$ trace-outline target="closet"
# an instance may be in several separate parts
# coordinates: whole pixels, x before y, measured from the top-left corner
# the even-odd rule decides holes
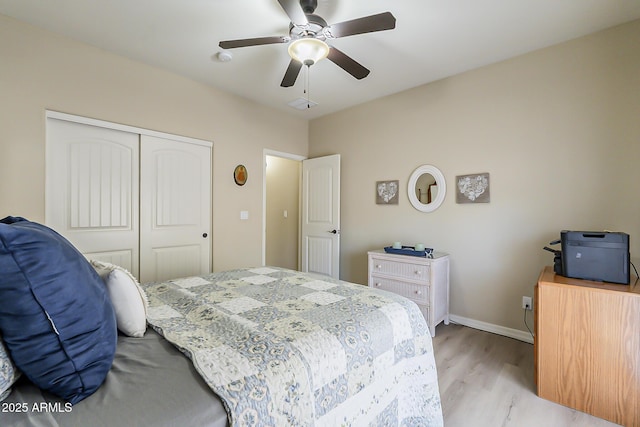
[[[142,282],[156,281],[185,276],[205,274],[211,271],[211,184],[212,144],[208,142],[58,113],[47,112],[45,218],[47,225],[66,237],[88,258],[117,264],[129,270]]]

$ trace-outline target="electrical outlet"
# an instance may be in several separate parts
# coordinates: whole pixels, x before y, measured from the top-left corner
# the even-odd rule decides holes
[[[527,310],[531,310],[533,309],[532,302],[532,298],[527,296],[523,296],[522,299],[522,308]]]

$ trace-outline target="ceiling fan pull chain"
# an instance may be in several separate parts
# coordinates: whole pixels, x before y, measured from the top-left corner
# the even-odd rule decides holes
[[[305,71],[305,79],[303,91],[303,93],[306,97],[308,90],[308,77],[309,67],[307,67],[307,68]]]
[[[311,109],[310,102],[310,92],[309,88],[310,84],[309,85],[310,79],[310,65],[307,65],[306,74],[305,85],[305,89],[304,91],[306,95],[307,103],[307,109]]]

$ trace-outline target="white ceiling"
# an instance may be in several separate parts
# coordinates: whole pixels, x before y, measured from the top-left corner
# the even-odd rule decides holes
[[[640,0],[319,0],[316,12],[330,24],[388,11],[397,18],[396,29],[336,39],[331,43],[372,71],[368,77],[359,82],[327,59],[311,67],[309,78],[309,97],[319,105],[299,112],[286,104],[305,95],[305,70],[292,88],[281,88],[280,83],[289,62],[286,45],[280,44],[232,49],[233,61],[223,63],[217,59],[218,41],[267,36],[288,35],[289,19],[276,0],[0,0],[0,13],[130,58],[156,66],[292,114],[311,119],[373,99],[397,92],[636,19],[640,18]]]

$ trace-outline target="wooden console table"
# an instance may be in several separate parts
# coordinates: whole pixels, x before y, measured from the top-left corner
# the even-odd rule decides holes
[[[567,278],[554,273],[552,267],[546,267],[540,275],[535,291],[535,338],[534,342],[536,383],[538,396],[628,427],[640,427],[640,284],[622,285]]]

